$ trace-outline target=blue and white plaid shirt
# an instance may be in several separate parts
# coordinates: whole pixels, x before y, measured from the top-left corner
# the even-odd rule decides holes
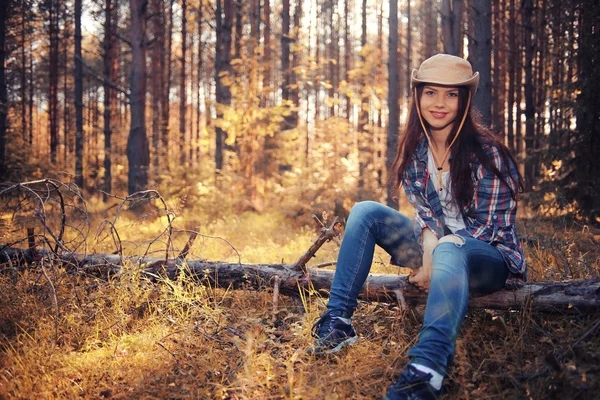
[[[518,188],[517,181],[510,178],[519,176],[512,161],[510,167],[505,164],[497,147],[483,143],[482,148],[505,178],[506,184],[492,172],[484,168],[474,155],[471,163],[474,194],[469,208],[460,210],[466,227],[455,233],[462,236],[469,236],[489,243],[497,248],[508,262],[509,270],[515,275],[526,276],[526,264],[520,242],[517,235],[515,224],[517,208],[517,202],[511,197],[511,190],[517,194]],[[410,202],[415,209],[415,234],[420,243],[422,229],[427,227],[439,238],[444,237],[443,222],[443,212],[438,194],[434,184],[429,177],[427,166],[428,142],[423,133],[413,157],[402,178],[402,184]]]

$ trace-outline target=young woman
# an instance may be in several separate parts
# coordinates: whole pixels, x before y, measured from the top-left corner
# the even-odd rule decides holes
[[[411,81],[414,97],[407,124],[402,135],[394,165],[395,173],[415,210],[415,218],[411,219],[390,208],[376,202],[361,202],[354,206],[348,219],[326,312],[312,328],[317,340],[310,352],[315,354],[332,353],[359,340],[350,320],[357,305],[357,297],[369,273],[376,243],[391,255],[393,264],[420,268],[409,277],[409,282],[428,292],[424,321],[417,344],[407,352],[410,361],[387,392],[385,399],[429,399],[441,394],[442,383],[454,356],[456,337],[467,310],[469,296],[485,295],[523,281],[526,275],[526,266],[515,225],[517,191],[521,189],[520,178],[515,161],[500,138],[478,123],[471,102],[479,81],[479,73],[473,74],[471,66],[465,59],[445,54],[438,54],[423,62],[419,69],[413,71]],[[421,255],[415,263],[415,254]]]

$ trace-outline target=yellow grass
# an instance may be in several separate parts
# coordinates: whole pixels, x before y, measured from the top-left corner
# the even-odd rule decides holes
[[[183,276],[176,281],[150,282],[131,266],[109,281],[87,276],[74,276],[57,267],[47,267],[56,289],[59,306],[58,341],[55,335],[55,318],[49,286],[36,268],[21,273],[0,275],[0,399],[134,399],[372,399],[380,397],[406,362],[406,350],[414,343],[421,324],[421,308],[402,314],[394,304],[361,304],[353,320],[362,340],[338,355],[319,359],[306,355],[305,350],[312,342],[310,327],[324,310],[325,299],[306,291],[300,299],[281,296],[277,315],[272,314],[272,293],[268,288],[263,291],[225,290],[200,285]],[[600,342],[597,331],[571,351],[570,346],[593,326],[599,315],[559,315],[535,314],[526,309],[514,312],[470,311],[458,339],[455,364],[445,385],[448,399],[529,398],[593,398],[598,389]],[[243,263],[294,263],[317,236],[313,227],[298,227],[282,213],[228,215],[214,221],[183,213],[173,224],[178,229],[199,227],[201,233],[228,239],[236,250],[222,240],[205,237],[197,238],[191,258],[237,261],[239,254]],[[531,240],[525,245],[532,278],[537,280],[581,278],[599,275],[600,268],[594,232],[532,220],[525,222],[520,232]],[[144,217],[124,213],[116,222],[126,255],[148,250],[164,255],[166,236],[149,245],[166,227],[165,217]],[[114,252],[111,238],[91,235],[88,250]],[[313,263],[334,261],[338,245],[330,242],[318,254]],[[377,251],[374,267],[377,272],[395,272],[384,253]],[[187,233],[176,233],[171,254],[179,252],[187,239]],[[95,210],[92,233],[108,214]]]

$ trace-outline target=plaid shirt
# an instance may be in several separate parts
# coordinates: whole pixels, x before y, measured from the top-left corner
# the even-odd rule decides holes
[[[517,203],[511,196],[511,189],[515,194],[519,187],[510,177],[517,176],[515,165],[511,163],[509,173],[497,148],[483,143],[482,147],[487,155],[504,175],[510,187],[504,183],[491,171],[486,170],[474,155],[471,166],[474,189],[474,196],[469,207],[461,211],[466,228],[455,232],[459,235],[469,236],[489,243],[497,248],[508,262],[509,270],[515,275],[524,277],[526,273],[526,265],[520,242],[517,235],[515,224]],[[410,202],[415,207],[415,235],[420,243],[422,229],[427,227],[439,238],[444,237],[443,224],[443,212],[438,194],[434,184],[429,178],[427,166],[427,156],[428,146],[427,139],[422,135],[412,160],[403,175],[402,184]]]

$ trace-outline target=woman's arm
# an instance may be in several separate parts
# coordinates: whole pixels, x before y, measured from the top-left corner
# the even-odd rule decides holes
[[[504,179],[500,179],[496,174],[480,165],[476,171],[477,179],[474,192],[473,213],[469,216],[471,222],[466,229],[467,233],[471,236],[490,243],[503,241],[503,231],[514,226],[516,217],[517,203],[513,196],[518,190],[518,184],[515,178],[517,174],[514,165],[505,165],[497,147],[491,147],[487,152],[493,163],[503,175]]]

